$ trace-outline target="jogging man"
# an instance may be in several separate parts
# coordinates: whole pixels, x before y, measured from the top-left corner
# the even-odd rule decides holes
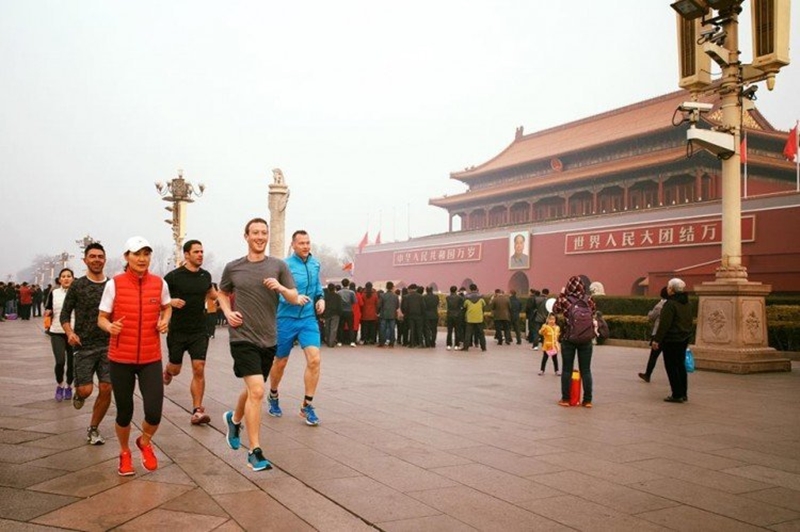
[[[279,295],[283,296],[289,303],[298,304],[298,294],[291,274],[285,262],[265,255],[269,234],[268,224],[264,219],[255,218],[246,223],[244,237],[248,246],[248,255],[226,264],[221,280],[218,300],[229,325],[230,349],[234,364],[234,374],[244,380],[244,389],[240,395],[234,410],[225,412],[224,418],[227,428],[226,441],[232,449],[239,449],[241,424],[244,420],[251,449],[247,458],[248,466],[257,471],[268,469],[272,467],[263,454],[260,444],[261,407],[264,396],[264,386],[271,369],[276,350],[277,337],[276,326],[276,313]],[[235,309],[230,300],[235,294]]]
[[[86,275],[74,281],[70,287],[65,298],[60,316],[61,325],[67,336],[68,343],[74,347],[74,380],[75,392],[72,399],[74,408],[82,409],[86,398],[92,395],[94,374],[97,375],[99,393],[94,405],[89,428],[87,430],[87,442],[92,445],[101,445],[106,442],[99,432],[99,426],[109,408],[112,392],[108,360],[109,334],[98,327],[99,306],[105,286],[108,280],[104,274],[106,258],[103,246],[97,241],[85,247],[83,260],[88,269]],[[71,324],[71,318],[74,311],[75,319],[74,330]]]
[[[202,405],[205,387],[204,370],[209,338],[207,333],[205,309],[206,296],[216,297],[210,273],[202,268],[204,253],[202,243],[197,240],[188,240],[183,247],[185,264],[169,273],[164,278],[169,288],[173,311],[167,341],[169,361],[163,375],[164,384],[168,385],[181,371],[184,352],[188,352],[192,363],[192,378],[190,389],[193,405],[191,424],[196,425],[210,422],[210,418]]]
[[[277,312],[278,340],[275,361],[270,372],[269,415],[276,417],[282,417],[282,411],[279,405],[278,388],[286,368],[293,345],[297,340],[306,357],[306,368],[304,376],[305,396],[299,414],[309,426],[316,426],[319,422],[312,402],[320,377],[320,336],[316,315],[324,313],[325,305],[320,277],[321,264],[311,254],[311,244],[308,232],[299,229],[292,234],[292,248],[294,252],[286,261],[297,288],[299,306],[291,304],[281,295]]]

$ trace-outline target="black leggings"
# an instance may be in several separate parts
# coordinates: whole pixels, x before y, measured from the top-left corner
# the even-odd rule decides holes
[[[54,370],[57,383],[60,384],[64,381],[64,367],[66,361],[66,384],[71,385],[73,381],[74,371],[74,366],[73,347],[67,343],[66,334],[54,333],[49,333],[52,351],[55,358],[55,365]]]
[[[163,372],[161,360],[147,364],[126,364],[109,361],[111,382],[117,410],[116,423],[121,427],[126,427],[130,425],[134,410],[133,394],[137,376],[144,409],[144,418],[147,423],[154,426],[160,425],[162,414],[164,392],[162,370]]]

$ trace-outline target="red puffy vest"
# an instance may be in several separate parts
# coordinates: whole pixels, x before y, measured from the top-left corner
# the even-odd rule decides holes
[[[161,299],[163,279],[148,272],[141,278],[128,271],[114,277],[115,293],[111,320],[115,321],[124,317],[122,331],[117,337],[111,337],[108,358],[114,362],[130,364],[145,364],[161,360],[161,339],[156,327],[161,311]]]

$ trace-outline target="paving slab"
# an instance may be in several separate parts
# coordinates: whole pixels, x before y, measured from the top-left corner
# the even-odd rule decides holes
[[[207,354],[205,407],[213,422],[201,427],[191,425],[190,372],[181,372],[166,389],[163,421],[154,439],[160,469],[147,473],[135,459],[137,475],[123,479],[116,474],[118,447],[113,431],[114,403],[100,428],[108,443],[93,448],[84,439],[93,399],[80,411],[53,399],[52,355],[38,319],[0,324],[0,530],[142,530],[151,529],[237,531],[253,530],[389,531],[550,530],[797,530],[800,522],[800,403],[785,400],[800,389],[800,372],[746,376],[701,372],[690,375],[690,403],[664,404],[669,389],[661,366],[648,385],[635,376],[646,364],[648,350],[610,345],[597,346],[593,361],[595,408],[558,408],[559,378],[537,375],[540,356],[525,346],[491,346],[486,353],[446,351],[443,346],[433,349],[324,348],[321,382],[315,400],[322,424],[309,428],[295,412],[303,393],[303,356],[292,357],[281,386],[283,418],[261,417],[262,447],[275,469],[254,473],[246,467],[247,438],[236,452],[226,446],[222,416],[237,400],[242,383],[232,375],[226,328],[219,328]],[[135,398],[134,433],[139,430],[142,408],[140,398]]]

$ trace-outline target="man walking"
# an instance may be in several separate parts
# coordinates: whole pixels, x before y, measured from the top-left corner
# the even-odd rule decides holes
[[[224,418],[227,428],[226,441],[232,449],[239,449],[241,424],[244,420],[251,449],[247,457],[248,466],[257,471],[272,468],[270,462],[264,457],[260,444],[261,407],[264,396],[264,386],[271,369],[277,344],[276,315],[279,293],[291,304],[298,304],[298,296],[290,271],[284,261],[266,256],[266,247],[269,237],[268,223],[263,218],[254,218],[246,224],[244,234],[248,247],[247,255],[226,265],[221,279],[218,300],[229,325],[230,349],[234,364],[234,374],[244,380],[244,389],[238,399],[235,409],[224,413]],[[235,294],[235,309],[230,300]]]
[[[292,275],[298,295],[296,304],[290,304],[282,295],[279,299],[277,315],[278,339],[275,361],[270,371],[269,414],[274,417],[282,417],[282,411],[279,405],[278,388],[282,379],[294,343],[298,342],[305,355],[306,361],[306,368],[304,376],[305,396],[300,411],[300,416],[304,418],[307,425],[315,426],[320,423],[312,403],[320,376],[320,336],[316,316],[325,312],[325,305],[320,277],[321,264],[311,254],[311,244],[309,234],[303,230],[293,232],[291,245],[294,253],[285,261]]]
[[[342,309],[339,324],[339,341],[337,345],[348,344],[352,347],[356,347],[355,323],[354,318],[354,306],[357,305],[357,297],[354,291],[350,289],[350,280],[346,278],[341,281],[342,288],[337,292],[342,300]]]
[[[464,352],[468,351],[473,338],[475,338],[482,351],[486,352],[486,343],[484,329],[484,310],[486,302],[478,291],[477,285],[473,283],[469,285],[470,291],[464,302],[466,326]]]
[[[103,419],[110,405],[112,391],[108,360],[109,334],[98,327],[99,306],[108,278],[103,274],[106,257],[103,246],[97,241],[85,247],[83,260],[88,269],[86,275],[74,281],[70,287],[65,298],[60,316],[61,325],[67,336],[68,343],[74,347],[74,378],[75,392],[72,399],[74,408],[82,409],[86,398],[92,395],[94,375],[97,375],[99,393],[94,405],[90,425],[87,431],[87,442],[92,445],[101,445],[106,442],[99,432],[99,425]],[[71,323],[73,311],[74,312],[74,330]]]
[[[184,257],[184,265],[168,273],[164,278],[169,289],[173,311],[167,341],[169,361],[163,375],[163,383],[168,386],[174,377],[181,372],[184,352],[188,352],[191,360],[192,368],[192,380],[190,386],[193,406],[191,424],[196,425],[210,422],[210,416],[206,413],[202,404],[205,386],[204,371],[209,339],[207,332],[205,310],[206,297],[216,297],[210,273],[201,268],[204,258],[204,250],[201,242],[197,240],[189,240],[183,245]]]

